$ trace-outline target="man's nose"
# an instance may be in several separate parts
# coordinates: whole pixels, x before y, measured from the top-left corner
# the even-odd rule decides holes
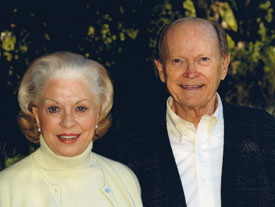
[[[65,112],[63,116],[63,118],[61,122],[61,125],[65,128],[70,128],[76,125],[74,124],[76,123],[73,115],[71,112]]]
[[[195,78],[199,76],[199,74],[197,70],[196,65],[194,62],[190,61],[187,65],[183,75],[185,75],[183,76],[191,79]]]

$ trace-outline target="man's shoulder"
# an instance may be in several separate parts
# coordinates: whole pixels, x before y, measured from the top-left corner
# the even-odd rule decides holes
[[[245,121],[253,122],[269,124],[272,126],[272,124],[275,128],[275,117],[263,110],[251,107],[235,105],[228,103],[223,103],[224,116],[225,120],[228,120],[229,119],[241,122],[247,122]]]

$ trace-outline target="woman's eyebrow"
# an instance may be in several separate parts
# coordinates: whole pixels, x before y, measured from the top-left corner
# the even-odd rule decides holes
[[[45,97],[44,102],[51,101],[55,102],[55,103],[59,104],[60,103],[56,100],[51,98],[46,98]]]

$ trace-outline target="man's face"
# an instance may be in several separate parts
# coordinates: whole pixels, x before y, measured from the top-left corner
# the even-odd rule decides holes
[[[215,94],[221,80],[225,78],[230,59],[229,55],[224,59],[220,53],[217,36],[214,30],[210,26],[206,26],[196,22],[188,22],[181,24],[173,25],[166,34],[163,41],[164,47],[164,58],[163,63],[156,61],[156,63],[161,81],[166,83],[168,90],[173,97],[175,105],[181,108],[197,108],[212,107],[215,102]]]

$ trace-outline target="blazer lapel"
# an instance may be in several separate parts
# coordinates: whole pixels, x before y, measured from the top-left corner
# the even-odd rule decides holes
[[[237,199],[236,200],[237,194],[237,189],[238,191],[236,184],[235,179],[237,175],[236,171],[237,169],[236,162],[236,158],[237,150],[235,145],[234,144],[234,138],[236,138],[239,136],[236,134],[234,134],[235,131],[233,126],[227,120],[225,115],[224,122],[224,142],[223,163],[222,170],[221,191],[221,199],[222,207],[227,207],[238,206]]]
[[[187,206],[186,205],[186,204],[183,187],[182,186],[180,177],[176,164],[172,150],[169,140],[166,123],[166,113],[163,113],[164,115],[161,120],[161,124],[157,134],[158,134],[157,139],[158,139],[157,144],[157,151],[163,175],[165,176],[165,180],[163,184],[164,189],[163,193],[164,195],[163,196],[167,198],[167,205],[164,206],[183,207]]]

